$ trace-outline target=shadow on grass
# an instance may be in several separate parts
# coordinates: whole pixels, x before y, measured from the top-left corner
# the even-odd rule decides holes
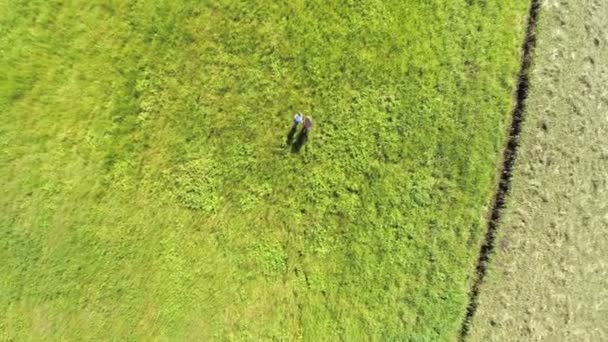
[[[295,141],[292,145],[291,152],[296,153],[300,152],[301,148],[305,145],[308,139],[308,136],[303,130],[299,132]]]
[[[287,145],[291,145],[293,141],[293,139],[295,135],[297,130],[297,126],[295,125],[293,125],[287,136],[287,140],[286,141]]]

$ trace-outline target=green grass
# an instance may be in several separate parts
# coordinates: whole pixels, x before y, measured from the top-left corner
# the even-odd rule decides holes
[[[12,339],[150,338],[361,339],[366,337],[387,339],[442,340],[455,338],[466,304],[469,279],[477,254],[510,111],[528,1],[348,1],[333,5],[320,1],[212,1],[197,6],[188,2],[71,2],[2,0],[0,4],[0,186],[0,337]],[[291,153],[285,141],[295,110],[312,116],[315,122],[310,139],[299,154]]]
[[[480,305],[471,329],[472,341],[565,341],[608,341],[608,325],[604,322],[608,314],[608,211],[608,121],[606,117],[608,73],[608,38],[605,34],[607,26],[608,2],[598,0],[564,1],[558,6],[545,6],[540,17],[534,70],[531,76],[531,87],[510,197],[497,236],[497,247],[480,294]]]

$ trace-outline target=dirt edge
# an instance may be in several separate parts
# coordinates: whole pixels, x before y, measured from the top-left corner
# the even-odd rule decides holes
[[[529,77],[533,54],[536,44],[536,30],[540,7],[540,0],[531,0],[525,37],[522,47],[523,51],[520,70],[518,74],[515,103],[511,114],[512,118],[508,140],[503,153],[503,161],[499,179],[488,219],[486,236],[481,246],[477,263],[475,277],[469,293],[469,301],[460,331],[460,341],[464,341],[468,336],[471,324],[477,309],[480,289],[486,275],[490,257],[494,249],[496,234],[504,206],[506,198],[510,190],[513,167],[517,153],[527,97],[528,97]]]

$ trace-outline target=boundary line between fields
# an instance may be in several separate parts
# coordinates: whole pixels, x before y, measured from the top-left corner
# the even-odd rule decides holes
[[[515,103],[511,114],[512,118],[508,140],[503,153],[503,161],[500,176],[489,215],[486,234],[480,250],[476,268],[475,278],[469,293],[469,301],[460,331],[460,341],[464,341],[468,336],[470,327],[477,309],[480,289],[486,275],[490,257],[494,249],[496,234],[506,199],[511,187],[512,172],[517,151],[526,102],[528,96],[529,76],[533,54],[536,44],[536,30],[540,7],[540,0],[531,0],[525,37],[522,47],[523,51],[520,70],[518,74]]]

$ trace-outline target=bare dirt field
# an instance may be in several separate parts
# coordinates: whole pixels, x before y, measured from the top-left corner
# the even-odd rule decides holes
[[[506,204],[487,275],[482,286],[470,336],[472,340],[520,341],[545,340],[608,341],[608,328],[605,322],[608,311],[608,189],[608,63],[608,2],[600,0],[547,0],[543,2],[537,31],[538,39],[525,119],[513,176],[511,192]]]

